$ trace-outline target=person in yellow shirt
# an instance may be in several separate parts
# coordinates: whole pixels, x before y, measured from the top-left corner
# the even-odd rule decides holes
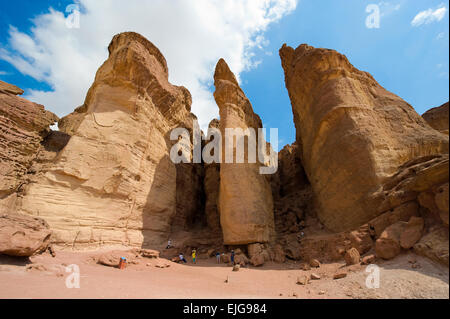
[[[192,250],[192,258],[194,265],[196,262],[196,250],[194,250],[196,249]]]

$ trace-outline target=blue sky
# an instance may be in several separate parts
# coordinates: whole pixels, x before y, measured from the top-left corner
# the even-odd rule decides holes
[[[242,8],[242,14],[224,18],[223,26],[219,23],[224,6],[217,8],[217,17],[210,7],[202,17],[214,16],[211,27],[205,30],[220,40],[216,43],[208,38],[208,34],[201,34],[206,28],[197,22],[181,20],[192,6],[180,9],[180,16],[173,18],[181,24],[164,25],[170,17],[159,23],[155,17],[151,22],[139,22],[141,9],[134,14],[130,11],[119,25],[114,7],[105,3],[103,8],[86,0],[80,1],[91,14],[81,17],[81,30],[55,29],[54,25],[62,15],[54,12],[38,22],[31,19],[49,13],[49,7],[61,12],[74,1],[43,1],[21,0],[13,2],[2,0],[0,4],[0,48],[3,52],[0,56],[0,79],[32,92],[28,97],[42,104],[60,116],[67,114],[81,103],[92,81],[95,70],[107,56],[106,47],[111,36],[118,31],[136,31],[144,34],[162,50],[168,61],[172,81],[179,85],[185,85],[192,91],[199,115],[208,120],[215,111],[211,101],[213,66],[219,56],[224,57],[240,78],[243,88],[266,127],[279,127],[280,147],[295,140],[295,133],[290,102],[284,84],[284,77],[278,53],[283,43],[295,47],[304,42],[313,46],[334,49],[346,55],[352,64],[357,68],[371,73],[382,86],[403,98],[421,114],[432,107],[438,106],[449,100],[449,38],[448,1],[420,0],[397,1],[327,0],[279,0],[273,11],[254,6]],[[371,3],[378,4],[381,11],[380,27],[368,29],[365,24],[367,16],[366,7]],[[59,74],[52,67],[53,60],[56,68],[65,57],[73,64],[79,63],[81,70]],[[182,50],[166,38],[175,37],[185,29],[190,27],[189,40]],[[162,15],[176,12],[173,7],[165,8],[160,0],[151,0],[146,8]],[[30,49],[43,50],[48,58],[37,63],[38,54],[29,54]],[[79,87],[75,84],[63,86],[59,82],[69,82],[75,78],[80,82],[88,82]],[[20,39],[21,34],[29,35],[31,41],[22,42],[11,39]],[[423,10],[421,21],[412,25],[413,19]],[[54,37],[54,42],[40,38],[39,34]],[[200,8],[195,8],[193,15],[202,14]],[[29,62],[21,65],[18,61],[20,57]],[[254,21],[253,25],[243,26],[245,21]],[[59,44],[70,49],[58,51]],[[78,53],[72,55],[70,50],[73,46]],[[5,61],[5,56],[12,58],[13,63]],[[83,23],[88,24],[90,30],[83,29]],[[72,39],[68,45],[62,41],[68,38]],[[248,16],[253,8],[256,13]],[[55,90],[55,94],[46,93]]]

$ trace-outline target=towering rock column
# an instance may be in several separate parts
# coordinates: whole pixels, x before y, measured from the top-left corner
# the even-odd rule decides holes
[[[84,105],[60,121],[59,129],[72,136],[47,170],[36,175],[34,181],[26,187],[24,196],[18,203],[17,211],[45,218],[54,232],[53,241],[59,245],[79,248],[106,245],[150,246],[163,244],[169,236],[175,215],[187,216],[191,215],[177,207],[177,198],[185,198],[177,187],[177,169],[169,156],[172,143],[169,136],[172,128],[181,127],[192,130],[192,122],[195,116],[190,113],[191,96],[187,88],[171,85],[168,80],[168,67],[165,59],[157,47],[139,34],[128,32],[115,35],[109,46],[109,57],[98,70],[94,82],[88,92]],[[192,191],[193,179],[185,181],[184,186]],[[189,200],[197,200],[193,194]]]
[[[225,244],[234,245],[269,242],[274,233],[273,201],[270,185],[265,175],[261,175],[259,171],[261,164],[248,162],[248,152],[246,148],[244,163],[226,163],[223,159],[220,166],[220,193],[219,198],[220,218]],[[259,116],[254,113],[251,105],[225,61],[221,59],[217,64],[214,77],[216,90],[214,96],[220,110],[220,128],[223,141],[223,158],[226,156],[225,139],[227,128],[240,128],[244,130],[252,127],[256,132],[263,126]],[[233,152],[236,152],[236,144],[233,144]]]
[[[297,142],[301,150],[302,162],[320,206],[318,214],[321,221],[330,229],[336,231],[349,230],[361,225],[383,212],[380,205],[384,198],[378,195],[382,183],[396,172],[401,165],[415,158],[428,155],[448,153],[448,137],[432,129],[414,110],[411,106],[400,98],[381,87],[370,74],[356,69],[345,56],[333,50],[314,48],[303,43],[296,50],[285,45],[279,50],[285,75],[286,85],[291,100],[297,134]],[[404,194],[405,199],[411,194]]]

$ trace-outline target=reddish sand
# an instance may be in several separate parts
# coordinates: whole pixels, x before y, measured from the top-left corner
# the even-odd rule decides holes
[[[129,266],[123,270],[95,264],[91,257],[99,252],[57,252],[55,259],[47,254],[30,258],[35,269],[25,269],[27,261],[4,256],[0,256],[0,298],[415,298],[449,298],[449,269],[413,254],[402,255],[391,261],[377,263],[380,268],[380,289],[370,289],[366,287],[366,266],[357,265],[346,268],[342,263],[326,264],[317,269],[303,271],[299,269],[299,263],[289,262],[281,265],[270,263],[262,267],[245,267],[234,273],[230,266],[216,264],[215,259],[199,260],[197,264],[180,265],[163,259],[153,259],[141,258],[139,264]],[[77,264],[80,268],[80,288],[67,289],[65,265]],[[311,281],[305,286],[296,284],[298,276],[315,273],[321,276],[320,280]],[[348,274],[346,278],[334,280],[332,275],[341,270],[345,270]],[[156,264],[160,265],[169,264],[168,268],[157,268]]]

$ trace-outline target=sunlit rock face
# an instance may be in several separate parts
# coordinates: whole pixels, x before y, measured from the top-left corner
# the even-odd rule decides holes
[[[438,107],[433,108],[424,113],[422,116],[427,122],[430,126],[444,134],[449,134],[449,102],[446,103]]]
[[[178,170],[170,158],[170,148],[174,142],[170,141],[170,131],[177,126],[192,130],[194,115],[190,113],[191,96],[187,88],[171,85],[168,81],[168,70],[166,61],[160,51],[146,39],[138,34],[126,32],[116,35],[109,46],[109,57],[99,69],[83,105],[59,122],[61,134],[66,134],[71,138],[46,168],[37,174],[32,182],[27,185],[22,198],[16,203],[17,211],[32,215],[37,215],[46,220],[54,232],[53,242],[61,246],[81,248],[94,246],[113,245],[145,246],[162,244],[169,236],[175,217],[190,215],[196,209],[197,193],[202,177],[194,178],[197,173],[195,169]],[[189,196],[184,196],[183,189],[189,190]],[[177,205],[177,199],[185,201],[182,205]],[[189,180],[180,181],[184,177]]]
[[[271,188],[267,177],[260,174],[260,163],[249,163],[247,153],[243,163],[225,163],[224,159],[220,166],[220,189],[219,200],[220,220],[225,244],[234,245],[269,242],[274,234],[274,223],[273,204]],[[225,137],[227,128],[240,128],[244,130],[254,128],[257,134],[258,128],[262,128],[262,123],[258,115],[254,113],[251,105],[225,61],[221,59],[217,64],[214,77],[216,90],[214,96],[220,110],[220,128],[223,140],[223,156],[226,157]],[[233,144],[233,152],[236,152],[236,144]]]
[[[319,205],[318,216],[328,229],[335,231],[343,231],[358,227],[392,207],[379,208],[386,194],[380,191],[385,180],[396,173],[401,165],[418,157],[436,154],[448,153],[448,137],[432,129],[405,101],[381,87],[370,74],[356,69],[345,56],[333,50],[314,48],[303,43],[296,49],[284,45],[280,51],[287,89],[291,100],[301,160]]]

